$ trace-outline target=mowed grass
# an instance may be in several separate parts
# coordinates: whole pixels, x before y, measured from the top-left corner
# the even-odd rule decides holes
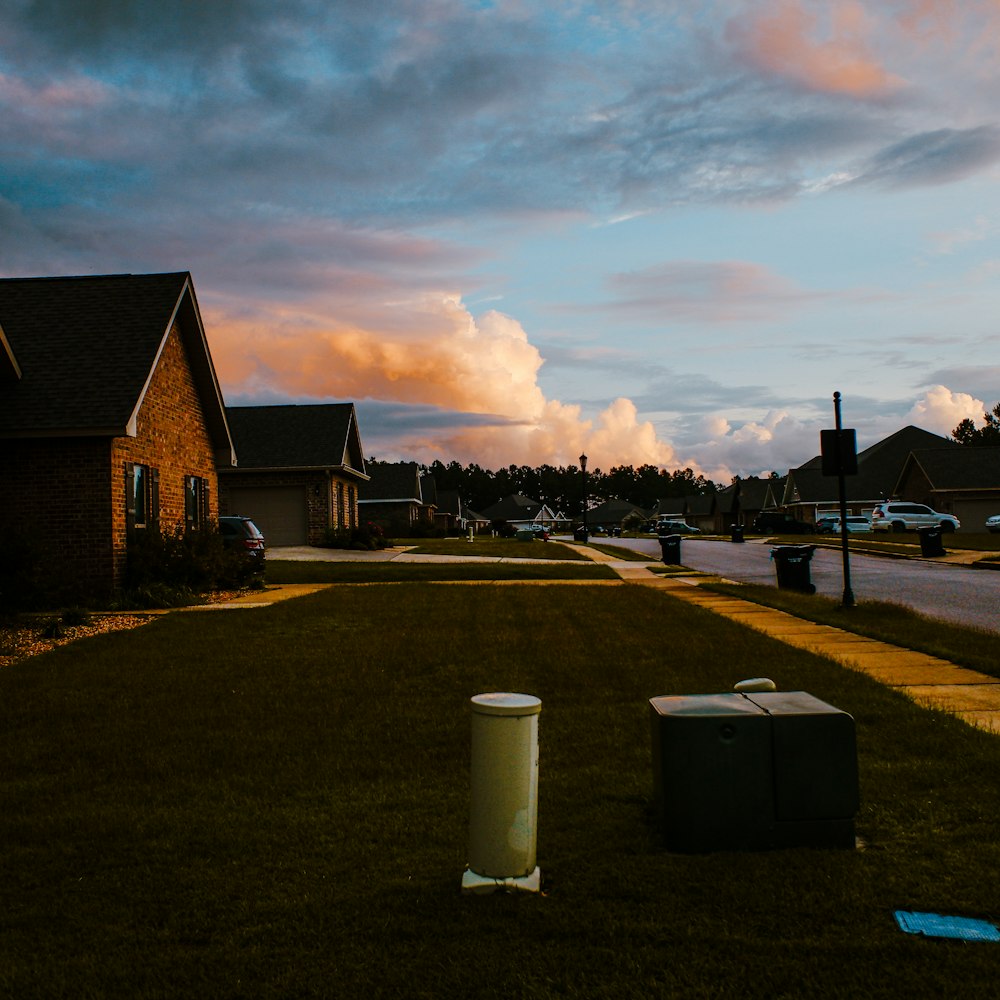
[[[995,946],[924,940],[900,933],[892,915],[899,908],[997,918],[996,872],[1000,863],[1000,740],[910,702],[868,679],[644,587],[396,586],[338,587],[261,610],[175,613],[134,631],[85,640],[0,671],[0,995],[14,997],[396,997],[435,998],[864,997],[992,995],[1000,956]],[[856,719],[862,796],[858,825],[866,850],[674,855],[662,850],[651,821],[650,696],[725,691],[739,678],[763,674],[848,710]],[[468,830],[470,696],[490,690],[526,691],[542,698],[538,848],[545,894],[469,897],[459,894]]]

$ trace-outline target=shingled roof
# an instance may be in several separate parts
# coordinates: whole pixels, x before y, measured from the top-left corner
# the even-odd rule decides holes
[[[909,425],[858,453],[858,474],[845,477],[847,500],[856,502],[886,499],[892,496],[901,471],[911,451],[922,449],[960,449],[960,445],[934,433]],[[818,456],[788,473],[783,503],[822,502],[837,498],[837,477],[822,475],[822,456]]]
[[[136,418],[164,344],[174,324],[178,323],[218,462],[232,463],[232,445],[225,419],[221,395],[189,272],[159,274],[0,279],[0,437],[134,436]]]
[[[960,492],[965,491],[1000,491],[1000,447],[977,447],[959,446],[943,449],[931,449],[917,450],[911,453],[899,477],[901,482],[911,465],[916,465],[923,473],[932,491]]]
[[[363,480],[367,476],[354,405],[350,403],[329,404],[240,406],[226,407],[226,415],[236,450],[239,470],[329,469],[348,472]]]

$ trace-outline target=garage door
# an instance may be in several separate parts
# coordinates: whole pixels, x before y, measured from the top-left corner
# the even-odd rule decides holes
[[[307,544],[307,508],[305,487],[239,487],[230,489],[230,513],[248,516],[255,522],[263,534],[268,547]]]

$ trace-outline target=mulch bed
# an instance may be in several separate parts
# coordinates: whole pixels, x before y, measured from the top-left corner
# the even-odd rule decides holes
[[[49,638],[45,634],[52,622],[58,621],[58,614],[23,616],[13,620],[0,621],[0,669],[30,657],[90,636],[135,628],[154,620],[157,615],[140,612],[105,614],[97,613],[90,614],[90,619],[86,624],[76,625],[61,624],[62,636]],[[243,591],[226,591],[205,595],[201,603],[218,603],[238,597]]]
[[[21,620],[13,624],[0,624],[0,669],[24,659],[83,638],[104,633],[134,628],[146,624],[154,618],[149,615],[115,614],[111,615],[92,615],[88,624],[78,625],[61,625],[62,636],[49,638],[44,635],[52,619],[40,618],[31,621]]]

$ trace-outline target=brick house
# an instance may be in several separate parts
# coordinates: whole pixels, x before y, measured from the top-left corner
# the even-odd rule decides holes
[[[238,457],[238,466],[220,471],[220,513],[250,516],[262,531],[268,546],[321,545],[328,529],[349,529],[359,526],[358,501],[360,486],[368,481],[355,407],[352,403],[333,404],[240,406],[226,408],[227,420]]]
[[[373,462],[368,465],[370,480],[365,486],[360,499],[361,516],[365,521],[378,525],[391,535],[406,536],[415,526],[422,530],[434,525],[436,509],[436,490],[433,477],[422,474],[419,464],[415,462]]]
[[[111,594],[123,581],[129,539],[144,530],[200,529],[217,516],[217,468],[235,462],[221,394],[189,272],[162,274],[0,279],[0,522],[8,536],[31,548],[34,562],[48,586],[58,579],[61,597],[82,599]]]

